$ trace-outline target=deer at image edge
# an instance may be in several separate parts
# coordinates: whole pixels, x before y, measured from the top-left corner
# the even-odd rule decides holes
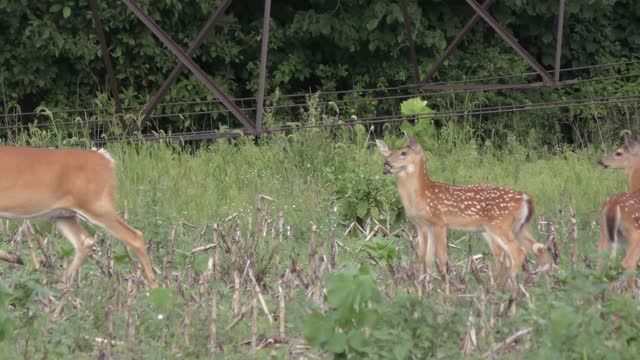
[[[627,271],[635,271],[640,252],[640,143],[627,137],[624,144],[612,152],[603,156],[597,163],[605,168],[616,169],[624,169],[628,179],[629,189],[628,193],[623,192],[614,194],[604,202],[600,212],[600,228],[599,251],[603,253],[609,250],[610,245],[613,245],[614,250],[612,254],[614,257],[620,241],[626,240],[629,245],[621,264],[623,269]],[[628,285],[631,289],[636,289],[636,279],[634,274],[627,277]],[[602,257],[598,262],[598,269],[602,269],[603,261]]]

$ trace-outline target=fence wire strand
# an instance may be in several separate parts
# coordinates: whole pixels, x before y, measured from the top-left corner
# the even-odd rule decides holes
[[[397,115],[392,115],[362,118],[344,122],[293,125],[264,128],[262,133],[272,133],[313,129],[339,127],[352,127],[356,125],[368,125],[397,122],[419,118],[443,119],[457,117],[492,115],[561,108],[572,108],[580,106],[592,106],[619,103],[640,103],[640,95],[631,95],[629,96],[613,96],[550,102],[544,102],[529,104],[518,104],[470,109],[455,110],[432,113],[417,114],[409,116]],[[202,131],[174,133],[161,136],[154,134],[128,139],[132,141],[199,140],[246,136],[242,129],[234,129],[227,131]],[[96,144],[103,144],[122,141],[122,138],[95,139]]]
[[[367,94],[376,92],[403,91],[415,90],[419,92],[412,94],[426,97],[450,94],[484,91],[496,91],[475,89],[444,91],[433,93],[429,93],[424,90],[420,90],[419,87],[426,84],[421,83],[389,87],[344,90],[330,91],[304,92],[274,96],[265,96],[265,100],[284,99],[292,99],[304,97],[317,93],[322,96],[353,94]],[[534,72],[522,73],[451,81],[447,82],[433,82],[428,85],[457,84],[471,84],[476,82],[494,80],[501,80],[538,75]],[[618,66],[626,66],[640,63],[640,59],[625,61],[572,67],[561,69],[560,72],[596,69]],[[158,107],[183,106],[213,104],[222,104],[216,99],[209,100],[184,101],[176,102],[166,102],[158,105]],[[113,111],[112,107],[95,108],[88,108],[50,110],[50,113],[96,113],[102,111]],[[640,76],[640,74],[624,74],[605,77],[579,80],[571,85],[592,81]],[[0,118],[20,116],[35,116],[41,114],[37,112],[23,112],[10,114],[0,114]],[[359,101],[382,99],[399,99],[413,96],[411,95],[398,95],[400,96],[372,97],[366,97]],[[125,106],[122,110],[128,113],[138,113],[144,109],[144,105],[138,106]],[[255,101],[257,97],[245,97],[233,99],[235,103],[243,103],[247,101]],[[307,104],[286,104],[279,107],[301,107]],[[165,114],[152,115],[152,118],[169,117]],[[358,101],[359,99],[338,100],[342,102]],[[217,112],[228,112],[228,110],[213,110]],[[254,106],[244,110],[255,110]],[[551,69],[551,73],[556,72]],[[169,115],[176,116],[176,114]]]

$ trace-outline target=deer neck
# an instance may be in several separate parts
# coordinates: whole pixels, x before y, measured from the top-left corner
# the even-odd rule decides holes
[[[426,165],[423,156],[415,163],[413,169],[407,169],[397,175],[397,183],[401,199],[408,212],[411,212],[411,209],[419,205],[420,202],[428,188],[431,182],[427,174]]]
[[[629,188],[629,192],[632,193],[640,193],[640,164],[635,165],[634,163],[635,166],[631,167],[627,172]]]

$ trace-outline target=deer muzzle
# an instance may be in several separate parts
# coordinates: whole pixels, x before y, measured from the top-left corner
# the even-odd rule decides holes
[[[603,159],[599,159],[597,163],[599,165],[606,169],[607,167],[608,169],[608,165],[605,164],[602,160]]]
[[[391,166],[388,160],[384,162],[383,173],[383,175],[391,175]]]

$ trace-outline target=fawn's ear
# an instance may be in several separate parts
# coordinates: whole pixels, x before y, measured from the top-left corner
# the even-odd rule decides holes
[[[629,153],[630,153],[635,156],[640,154],[640,142],[629,136],[625,138],[625,144],[628,148]]]
[[[376,140],[376,144],[380,152],[384,157],[388,157],[391,153],[391,152],[387,144],[380,140]]]
[[[630,148],[634,147],[637,143],[631,136],[627,135],[626,137],[625,135],[625,145],[629,147]]]
[[[407,135],[409,134],[405,131],[404,130],[404,134],[407,140],[405,146],[409,146],[412,150],[416,151],[420,151],[422,150],[420,145],[414,137]]]

